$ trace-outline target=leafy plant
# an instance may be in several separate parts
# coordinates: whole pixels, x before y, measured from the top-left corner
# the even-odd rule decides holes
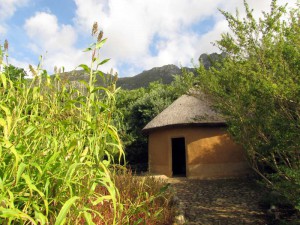
[[[57,224],[70,223],[75,224],[83,219],[89,224],[93,224],[92,217],[96,214],[101,217],[101,213],[93,211],[92,206],[108,201],[112,203],[113,211],[111,224],[115,224],[120,211],[120,197],[112,179],[109,168],[115,155],[120,159],[124,156],[121,143],[116,128],[113,124],[119,119],[115,117],[115,97],[116,89],[114,83],[108,88],[94,86],[96,76],[103,76],[98,68],[109,60],[99,60],[99,51],[107,39],[102,39],[103,33],[97,31],[97,24],[95,24],[93,34],[98,36],[97,42],[91,45],[86,51],[92,52],[91,65],[80,65],[89,75],[89,82],[84,84],[85,90],[76,89],[70,83],[61,81],[58,73],[53,80],[40,66],[35,69],[31,66],[30,67],[33,78],[29,84],[21,80],[10,79],[6,73],[0,72],[0,212],[0,224]],[[95,192],[100,187],[108,190],[105,195]],[[7,48],[1,48],[1,58],[3,59],[7,53]]]
[[[15,66],[10,64],[10,65],[4,67],[4,72],[6,76],[7,77],[11,80],[22,79],[27,75],[24,69],[22,68],[15,67]]]
[[[201,90],[209,93],[215,102],[216,106],[227,118],[230,132],[236,141],[243,145],[247,152],[248,158],[254,170],[263,177],[267,184],[281,193],[299,208],[300,204],[299,193],[300,161],[300,79],[299,69],[300,61],[300,23],[299,5],[287,12],[286,7],[277,5],[276,0],[272,0],[270,13],[263,12],[263,17],[258,20],[254,18],[252,11],[245,0],[245,6],[246,18],[240,18],[237,12],[236,16],[221,10],[228,22],[231,33],[225,33],[216,44],[226,54],[226,58],[217,65],[207,71],[201,66],[198,70],[200,81]]]

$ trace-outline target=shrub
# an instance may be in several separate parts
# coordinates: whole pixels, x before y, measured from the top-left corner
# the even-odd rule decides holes
[[[291,202],[300,209],[300,130],[300,76],[299,72],[300,58],[300,21],[299,4],[287,13],[285,6],[280,6],[273,0],[270,13],[264,12],[263,17],[258,20],[254,18],[252,11],[245,0],[246,18],[240,18],[222,10],[232,32],[221,35],[223,36],[216,44],[226,55],[225,60],[207,71],[203,67],[199,68],[201,90],[208,92],[215,102],[216,106],[227,118],[230,132],[236,141],[243,145],[247,152],[249,161],[253,169],[265,180],[267,184],[282,194]]]

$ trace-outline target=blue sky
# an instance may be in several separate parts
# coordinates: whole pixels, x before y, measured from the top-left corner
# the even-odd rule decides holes
[[[9,62],[19,67],[28,68],[28,64],[37,65],[39,61],[39,56],[44,55],[43,66],[51,74],[55,66],[64,66],[67,71],[74,69],[81,63],[88,63],[90,56],[81,51],[93,41],[90,35],[93,22],[97,21],[108,40],[101,53],[101,58],[111,58],[110,62],[101,68],[105,73],[112,68],[122,76],[132,76],[151,68],[168,64],[174,64],[178,66],[192,66],[192,60],[196,62],[201,53],[209,53],[218,51],[210,43],[219,39],[221,33],[228,31],[227,24],[222,15],[218,11],[218,7],[232,13],[238,8],[243,16],[243,0],[216,0],[212,1],[204,0],[0,0],[0,40],[2,44],[6,38],[9,42]],[[248,0],[249,6],[255,10],[255,15],[259,16],[262,10],[268,10],[271,0]],[[279,0],[280,5],[289,2],[289,6],[295,5],[296,0]]]

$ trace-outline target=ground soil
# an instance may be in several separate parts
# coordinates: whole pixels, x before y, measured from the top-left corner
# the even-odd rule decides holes
[[[186,223],[184,224],[215,225],[263,225],[270,224],[266,209],[261,206],[262,199],[265,195],[267,190],[263,188],[252,178],[242,178],[210,180],[201,180],[181,178],[171,178],[167,181],[170,182],[180,202]]]

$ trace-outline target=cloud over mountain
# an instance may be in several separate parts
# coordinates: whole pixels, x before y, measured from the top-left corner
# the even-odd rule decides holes
[[[25,34],[24,38],[20,38],[11,43],[15,45],[15,53],[21,55],[12,59],[22,65],[27,61],[33,61],[32,57],[41,54],[45,55],[44,66],[47,70],[52,70],[54,65],[59,66],[64,65],[67,70],[74,69],[78,64],[88,62],[89,56],[81,52],[92,40],[90,36],[92,23],[97,20],[108,40],[103,48],[101,57],[113,59],[102,69],[109,71],[111,67],[120,72],[120,76],[130,76],[153,67],[171,64],[186,66],[192,66],[191,59],[196,60],[201,53],[210,53],[218,50],[210,43],[219,39],[221,33],[228,30],[226,21],[218,10],[220,8],[233,13],[238,8],[242,17],[244,13],[242,0],[217,0],[213,1],[201,0],[89,0],[65,0],[65,7],[70,7],[71,2],[74,8],[68,20],[64,19],[66,15],[63,9],[55,10],[55,1],[46,6],[42,5],[42,1],[26,0],[11,0],[7,3],[1,2],[0,12],[3,16],[0,20],[0,40],[4,39],[4,31],[13,41],[19,36]],[[262,1],[248,0],[250,7],[254,9],[256,17],[261,15],[261,11],[269,9],[270,0]],[[280,5],[287,2],[292,6],[297,1],[279,0]],[[17,25],[9,26],[17,15],[19,20]],[[20,54],[19,48],[26,53]],[[18,10],[22,14],[17,14]],[[20,18],[24,13],[24,18]],[[26,10],[22,10],[25,6]]]

